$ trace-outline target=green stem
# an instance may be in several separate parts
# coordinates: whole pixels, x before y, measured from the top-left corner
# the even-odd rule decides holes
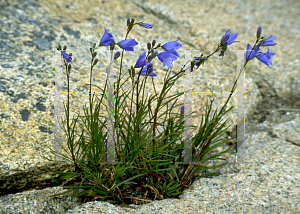
[[[91,121],[91,125],[93,122],[92,119],[93,121],[92,114],[92,107],[91,92],[91,88],[92,74],[92,68],[93,58],[91,61],[90,77],[90,90],[89,95],[90,109]],[[93,139],[93,132],[91,136],[92,136]]]
[[[70,147],[72,158],[73,161],[75,165],[75,169],[76,171],[80,171],[78,164],[77,164],[75,159],[74,152],[73,143],[71,141],[70,129],[69,118],[69,98],[70,92],[69,81],[70,73],[68,71],[68,67],[65,62],[66,67],[66,71],[68,84],[68,89],[67,106],[67,122],[68,138],[68,144]]]

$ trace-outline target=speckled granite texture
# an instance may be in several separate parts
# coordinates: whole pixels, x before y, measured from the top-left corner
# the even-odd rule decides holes
[[[193,56],[212,53],[227,29],[231,29],[231,33],[238,33],[237,43],[230,46],[228,50],[245,49],[248,42],[253,46],[257,27],[262,26],[262,35],[266,37],[274,35],[277,45],[269,47],[270,51],[275,53],[270,68],[256,59],[248,63],[245,74],[245,109],[246,123],[245,128],[246,160],[253,163],[249,165],[234,165],[223,169],[221,176],[209,179],[201,179],[194,182],[194,191],[186,190],[181,199],[167,199],[140,206],[135,213],[299,213],[300,193],[299,185],[300,177],[299,157],[300,151],[298,134],[300,130],[299,114],[300,100],[300,81],[299,62],[300,52],[296,44],[300,43],[300,30],[298,21],[300,2],[289,0],[244,1],[240,0],[214,1],[183,0],[173,1],[168,0],[154,1],[131,0],[109,1],[76,0],[60,1],[48,0],[34,1],[0,0],[0,166],[0,192],[5,190],[11,183],[20,184],[17,188],[20,192],[40,175],[42,181],[50,180],[50,174],[39,174],[38,168],[45,165],[45,157],[54,158],[47,147],[54,141],[54,85],[53,54],[50,50],[55,48],[58,42],[68,46],[68,51],[73,53],[71,80],[71,91],[87,92],[87,87],[81,87],[89,81],[89,49],[94,42],[99,43],[106,27],[117,41],[124,39],[126,31],[126,19],[131,18],[153,24],[153,30],[135,28],[128,38],[137,40],[139,45],[134,48],[134,53],[126,52],[125,58],[127,66],[134,65],[140,53],[146,50],[146,44],[154,39],[161,44],[181,38],[182,48],[196,50]],[[12,190],[11,194],[0,197],[0,209],[4,213],[124,213],[134,212],[106,203],[95,202],[83,204],[66,203],[67,197],[63,197],[58,200],[49,199],[50,192],[62,190],[58,188],[49,188],[40,190],[36,190],[18,193]],[[216,54],[202,67],[193,74],[193,88],[195,92],[227,91],[231,89],[236,73],[236,53],[228,52],[223,59]],[[103,88],[106,75],[103,69],[107,66],[105,53],[98,52],[100,62],[93,72],[93,82]],[[203,113],[205,100],[212,96],[196,94],[193,100],[193,109],[196,113],[193,118],[194,125],[199,125],[199,117]],[[71,100],[71,110],[81,111],[82,105],[88,101],[88,97],[75,96]],[[167,70],[158,60],[154,64],[157,77],[163,77]],[[216,95],[214,107],[220,109],[227,96]],[[183,81],[181,79],[170,93],[182,91]],[[178,71],[185,60],[181,59],[175,64],[174,71]],[[156,78],[154,82],[160,90],[163,78]],[[63,72],[63,91],[67,90],[66,76]],[[228,117],[234,122],[236,112],[233,110]],[[236,106],[236,100],[234,96],[229,105]],[[234,130],[235,125],[232,121],[230,131]],[[145,87],[151,89],[152,83]],[[268,47],[261,50],[266,53]],[[64,95],[63,102],[68,99]]]

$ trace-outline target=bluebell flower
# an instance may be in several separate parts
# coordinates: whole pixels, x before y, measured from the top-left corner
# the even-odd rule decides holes
[[[142,69],[141,74],[142,75],[146,76],[144,75],[155,77],[158,75],[154,73],[153,74],[154,68],[152,67],[151,66],[148,70],[148,66],[152,63],[147,63],[145,67]]]
[[[228,29],[224,36],[223,36],[221,40],[221,41],[223,45],[226,41],[228,47],[228,45],[230,45],[235,42],[240,42],[238,41],[233,41],[237,38],[238,34],[231,34],[230,36],[230,29]]]
[[[260,42],[261,46],[273,46],[277,44],[278,43],[273,42],[273,40],[277,37],[273,36],[271,36],[269,37],[265,39],[264,39]]]
[[[195,60],[204,60],[204,58],[200,57],[194,57]]]
[[[146,59],[146,54],[144,51],[139,57],[139,58],[136,63],[135,65],[135,69],[136,68],[144,67],[141,72],[141,75],[146,75],[148,74],[148,76],[157,76],[157,75],[153,73],[154,69],[153,67],[148,68],[149,65],[153,65],[147,60],[149,59]],[[148,72],[147,71],[148,69]]]
[[[125,40],[120,41],[122,42],[117,43],[118,46],[123,49],[127,51],[134,51],[133,47],[137,45],[138,43],[134,40],[136,39],[127,39]]]
[[[151,29],[153,26],[151,24],[145,23],[139,23],[140,26],[146,28]]]
[[[203,63],[209,58],[203,57],[205,58],[199,57],[194,57],[194,60],[201,60],[199,62],[195,63],[191,62],[191,66],[192,70],[191,70],[192,72],[195,64],[197,67],[196,69],[198,69],[201,64],[205,64]]]
[[[163,62],[163,66],[167,65],[171,70],[172,66],[170,62],[173,61],[174,61],[178,58],[176,56],[171,53],[167,52],[163,52],[159,54],[158,53],[158,57],[161,62]]]
[[[220,56],[224,56],[225,51],[220,51],[222,52],[218,55]]]
[[[227,46],[230,45],[235,42],[239,42],[240,41],[235,41],[236,37],[237,39],[238,34],[231,34],[230,36],[230,30],[229,28],[223,37],[222,36],[221,43],[222,47],[221,52],[219,56],[224,56],[225,51],[227,50]]]
[[[253,49],[253,51],[251,45],[248,43],[247,45],[246,58],[247,59],[250,53],[251,52],[251,54],[249,58],[249,61],[253,59],[258,53],[259,49],[259,46],[255,46]],[[252,50],[252,53],[251,51]]]
[[[139,58],[136,63],[135,66],[135,68],[139,68],[145,66],[148,62],[148,60],[146,58],[146,54],[144,51],[139,57]]]
[[[180,40],[178,38],[178,40],[166,43],[161,47],[167,52],[162,52],[159,54],[158,55],[159,60],[162,62],[163,62],[163,66],[167,65],[170,68],[172,68],[170,61],[174,61],[178,58],[176,57],[180,57],[177,51],[176,51],[183,45],[176,41]]]
[[[258,47],[260,46],[256,46],[252,49],[252,48],[250,44],[247,44],[247,46],[246,59],[247,59],[250,53],[251,52],[251,56],[249,57],[249,61],[253,59],[255,57],[265,64],[269,67],[269,65],[272,65],[272,63],[270,59],[276,54],[272,52],[269,52],[269,47],[268,50],[266,53],[259,52],[259,48]],[[252,53],[251,51],[252,50]]]
[[[69,63],[73,60],[72,59],[66,52],[62,52],[62,54],[66,61]]]
[[[259,52],[260,54],[256,56],[258,59],[269,67],[269,65],[272,65],[271,58],[276,54],[272,52],[269,52],[269,47],[268,50],[266,53]]]
[[[167,52],[172,54],[179,58],[180,56],[178,52],[177,53],[176,49],[174,49],[167,51]]]
[[[178,40],[177,41],[169,42],[164,45],[163,48],[166,52],[162,52],[159,54],[158,55],[159,60],[162,62],[163,62],[163,66],[167,66],[166,65],[170,68],[172,68],[172,66],[171,61],[175,61],[179,55],[176,50],[177,49],[181,47],[181,44],[177,42]],[[152,56],[150,61],[149,61],[144,57],[146,57],[146,53],[145,52],[141,54],[135,66],[136,68],[145,66],[146,64],[149,65],[151,60],[152,60]],[[147,66],[142,69],[142,75],[146,74],[147,68]],[[156,51],[154,55],[158,54],[157,53]],[[156,77],[156,74],[153,74],[153,76],[155,75]],[[151,73],[150,76],[152,76]]]
[[[114,43],[114,41],[113,37],[106,28],[105,31],[105,32],[102,38],[101,37],[100,46],[108,46],[112,43]]]
[[[177,42],[179,39],[178,40],[170,42],[167,43],[162,46],[163,49],[167,52],[174,54],[175,56],[180,57],[177,51],[175,50],[178,50],[182,45],[181,43]]]
[[[259,51],[259,49],[261,45],[261,43],[260,43],[256,45],[255,45],[253,49],[255,51]]]
[[[262,39],[258,44],[254,46],[254,50],[256,51],[256,50],[258,51],[261,45],[262,46],[273,46],[277,44],[278,43],[274,43],[273,40],[277,37],[273,36],[268,37],[270,38],[266,38],[262,37]]]

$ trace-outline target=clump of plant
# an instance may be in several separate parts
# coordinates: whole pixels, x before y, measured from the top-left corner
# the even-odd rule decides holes
[[[230,28],[222,38],[215,51],[207,56],[195,57],[188,66],[184,65],[178,73],[170,77],[172,66],[171,62],[180,57],[177,51],[182,45],[176,41],[156,45],[155,40],[147,44],[148,53],[143,52],[139,57],[135,65],[129,68],[126,81],[131,80],[132,88],[124,92],[121,83],[122,66],[124,51],[134,51],[133,47],[138,44],[134,39],[127,39],[128,34],[135,25],[150,29],[152,25],[142,22],[136,23],[128,18],[127,23],[127,33],[124,40],[116,43],[107,28],[97,48],[95,42],[90,49],[91,57],[89,107],[84,107],[85,116],[81,116],[77,113],[77,117],[69,126],[69,96],[65,111],[67,120],[64,129],[68,139],[67,144],[68,148],[63,148],[70,156],[61,155],[64,159],[72,162],[75,167],[75,172],[52,172],[64,176],[63,188],[71,189],[61,194],[73,191],[72,199],[78,197],[85,201],[99,200],[127,206],[131,204],[142,204],[166,198],[177,198],[185,188],[193,188],[189,185],[197,178],[218,175],[218,172],[207,172],[208,169],[215,169],[227,164],[227,162],[214,166],[206,166],[210,161],[218,159],[223,160],[221,156],[235,149],[231,146],[221,152],[217,153],[210,153],[228,141],[219,139],[228,129],[228,119],[222,123],[222,119],[233,107],[226,110],[227,104],[236,88],[238,78],[247,63],[255,57],[269,66],[273,63],[269,59],[275,54],[270,52],[258,54],[260,46],[271,46],[277,44],[272,42],[276,38],[272,36],[266,39],[260,36],[261,32],[261,26],[257,31],[257,38],[254,46],[247,45],[246,61],[239,74],[224,105],[218,113],[217,109],[213,114],[211,110],[213,101],[206,103],[205,115],[198,127],[189,126],[198,130],[195,136],[185,139],[183,136],[186,113],[183,104],[175,104],[184,91],[167,97],[168,92],[178,79],[182,77],[185,73],[197,69],[215,53],[221,51],[220,56],[224,56],[227,46],[235,42],[238,34],[230,34]],[[109,83],[108,78],[103,89],[91,83],[93,67],[98,63],[96,50],[102,46],[110,46],[111,56],[115,61],[121,55],[120,74],[116,85],[115,102],[114,106],[102,102],[104,96],[107,101],[110,91],[106,92],[106,88]],[[100,116],[100,107],[102,103],[108,110],[114,108],[114,128],[116,132],[116,142],[114,146],[107,145],[107,136],[104,130],[109,117]],[[156,57],[169,69],[165,76],[162,90],[157,93],[153,80],[156,76],[152,62]],[[62,49],[59,44],[57,50],[62,50],[68,80],[68,95],[69,93],[69,80],[71,68],[72,54],[66,54],[66,46]],[[151,79],[155,93],[148,97],[144,97],[146,80]],[[100,99],[91,95],[92,85],[102,91],[104,95]],[[75,133],[75,127],[79,118],[85,126],[80,126],[81,132]],[[123,49],[122,55],[118,52],[113,56],[115,45]],[[111,149],[115,149],[115,161],[110,154]],[[131,106],[124,105],[129,98]],[[74,142],[75,136],[79,137],[78,142]],[[167,107],[167,111],[162,111],[162,107]],[[163,132],[159,131],[158,127],[163,127]],[[134,99],[134,90],[136,90],[136,99]],[[144,120],[148,114],[150,120]],[[178,109],[176,113],[172,112],[173,109]],[[157,101],[157,105],[153,106],[154,101]],[[134,106],[136,110],[134,115],[133,111]],[[158,48],[163,51],[158,53]],[[189,151],[187,145],[191,146]],[[56,152],[50,148],[52,153]],[[108,67],[108,76],[110,71]]]

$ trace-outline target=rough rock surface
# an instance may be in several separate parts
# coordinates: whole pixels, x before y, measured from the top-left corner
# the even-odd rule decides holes
[[[184,1],[171,1],[167,0],[155,1],[130,0],[110,1],[28,1],[4,1],[0,2],[0,62],[0,158],[0,197],[0,207],[8,213],[33,211],[49,213],[56,209],[55,213],[90,213],[129,212],[128,210],[106,203],[93,202],[80,205],[75,203],[66,204],[68,197],[62,197],[58,200],[49,200],[49,194],[55,190],[62,191],[58,187],[44,189],[52,176],[42,168],[72,170],[68,165],[54,165],[46,162],[46,158],[54,158],[47,147],[53,143],[54,109],[54,89],[53,50],[58,42],[68,46],[68,51],[73,53],[71,80],[71,90],[83,92],[89,89],[81,86],[89,82],[89,49],[94,42],[99,43],[106,27],[118,42],[125,38],[127,17],[153,24],[153,30],[136,27],[128,37],[137,39],[139,45],[134,48],[134,53],[126,52],[125,59],[125,66],[134,65],[139,55],[146,50],[146,44],[154,39],[161,44],[179,39],[183,49],[197,50],[192,55],[211,54],[227,29],[239,34],[237,42],[229,46],[230,50],[245,49],[248,42],[253,46],[257,27],[261,25],[263,37],[276,36],[276,46],[269,47],[270,51],[275,53],[270,68],[256,59],[248,63],[245,74],[245,126],[246,158],[251,164],[224,168],[222,176],[210,179],[201,179],[194,182],[195,191],[185,191],[181,199],[167,199],[140,206],[136,212],[154,213],[203,212],[236,212],[261,213],[299,213],[299,175],[299,139],[300,123],[299,118],[300,94],[299,51],[295,45],[299,43],[299,25],[297,21],[300,3],[296,1],[265,1],[261,2],[236,0],[200,2],[196,0]],[[230,91],[236,74],[236,54],[232,51],[226,53],[223,59],[216,54],[202,67],[194,72],[192,88],[197,92]],[[199,116],[203,114],[205,100],[212,96],[207,94],[196,94],[193,99],[194,125],[199,125]],[[100,63],[93,73],[94,83],[104,87],[105,77],[106,55],[98,51]],[[154,64],[155,72],[159,78],[154,79],[158,92],[161,88],[166,70],[158,60]],[[88,102],[88,97],[73,96],[70,105],[73,110],[81,111],[83,103]],[[235,119],[236,111],[232,110],[227,116],[231,121],[231,137],[234,137]],[[216,94],[213,108],[220,108],[227,97]],[[185,60],[182,56],[174,65],[174,71],[178,72]],[[170,93],[174,93],[184,90],[181,79]],[[63,74],[63,91],[67,90],[66,74]],[[228,106],[236,106],[236,100],[234,96]],[[145,87],[152,92],[152,83]],[[247,181],[241,185],[241,179]],[[64,95],[63,102],[68,99]],[[266,53],[267,48],[261,50]]]

